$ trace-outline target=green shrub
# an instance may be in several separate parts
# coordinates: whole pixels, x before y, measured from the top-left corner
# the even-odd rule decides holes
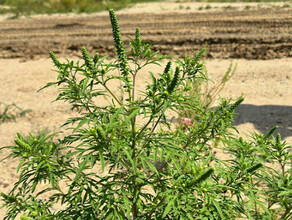
[[[93,56],[82,47],[84,63],[69,61],[61,63],[51,51],[51,57],[57,69],[58,74],[56,82],[48,83],[45,87],[56,85],[60,88],[57,100],[69,102],[74,110],[78,110],[79,116],[69,119],[64,125],[73,132],[56,141],[55,134],[41,134],[25,136],[18,134],[14,145],[4,148],[12,150],[9,156],[21,159],[18,167],[20,177],[9,194],[2,193],[2,199],[7,210],[5,219],[12,219],[21,214],[23,219],[216,219],[234,219],[238,218],[259,219],[291,219],[292,200],[291,154],[288,150],[290,146],[281,141],[280,134],[273,138],[274,128],[266,135],[254,134],[250,140],[246,140],[231,133],[234,110],[244,100],[240,97],[234,104],[224,99],[216,108],[208,108],[205,102],[191,95],[190,91],[197,81],[204,81],[203,64],[200,60],[203,50],[194,57],[176,61],[168,61],[164,69],[157,73],[149,72],[150,79],[145,90],[137,94],[137,78],[149,64],[158,64],[169,56],[161,56],[151,50],[151,45],[141,39],[138,27],[128,50],[125,50],[114,10],[109,10],[117,56],[117,60],[111,62],[97,53]],[[170,115],[181,115],[186,109],[197,112],[192,118],[185,118],[179,123],[170,121]],[[122,97],[115,93],[110,84],[120,85]],[[214,150],[224,152],[229,158],[224,159],[216,155]],[[108,99],[108,105],[100,105],[100,99]],[[44,183],[49,184],[43,191],[39,186]]]
[[[110,8],[119,9],[129,6],[135,3],[147,1],[150,2],[154,0],[105,0],[107,1],[99,0],[7,0],[4,1],[6,5],[11,6],[11,10],[3,10],[3,12],[13,12],[17,16],[23,14],[28,15],[32,14],[53,13],[63,13],[74,12],[78,13],[85,12],[89,13],[96,12]]]

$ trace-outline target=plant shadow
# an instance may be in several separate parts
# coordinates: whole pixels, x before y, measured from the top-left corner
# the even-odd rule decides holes
[[[278,127],[275,133],[280,133],[282,138],[284,138],[292,136],[292,106],[268,105],[260,105],[260,106],[248,104],[241,104],[236,110],[237,115],[234,116],[234,121],[235,119],[234,125],[238,125],[246,123],[252,123],[255,127],[258,130],[262,133],[266,133],[273,127],[277,125]]]

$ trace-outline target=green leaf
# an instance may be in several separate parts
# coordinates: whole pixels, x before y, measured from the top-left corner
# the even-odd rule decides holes
[[[130,153],[132,153],[132,150],[128,148],[131,152],[130,152],[125,148],[122,149],[125,154],[126,154],[127,158],[131,164],[134,170],[135,172],[136,170],[136,165],[131,156]]]
[[[130,115],[126,117],[125,121],[129,121],[136,116],[139,112],[141,108],[138,107],[137,109],[133,110],[131,114]]]
[[[149,72],[150,76],[152,80],[153,85],[156,84],[156,79],[152,72]]]
[[[78,170],[77,171],[73,182],[74,182],[78,181],[83,170],[84,170],[89,159],[89,156],[87,156],[81,163]]]
[[[187,212],[187,216],[190,220],[194,220],[194,218],[188,213]]]
[[[169,202],[168,203],[168,204],[163,213],[162,219],[163,218],[167,216],[167,215],[170,211],[174,205],[175,201],[176,198],[174,198]]]
[[[292,190],[286,190],[288,191],[284,191],[278,194],[278,196],[282,196],[291,195],[292,197]]]
[[[17,167],[17,171],[16,172],[18,173],[21,167],[25,161],[24,159],[21,159]]]
[[[48,161],[44,160],[40,162],[36,168],[36,173],[41,167],[42,169],[43,164],[44,164]]]
[[[23,220],[33,220],[35,219],[25,216],[21,216],[20,219]]]
[[[32,186],[31,188],[31,192],[34,192],[36,188],[36,186],[39,184],[37,183],[39,182],[35,181]]]
[[[121,113],[122,109],[123,111],[124,106],[122,106],[118,109],[117,109],[115,113],[111,115],[109,119],[110,123],[110,125],[115,124],[118,118]]]
[[[225,219],[221,209],[220,206],[217,201],[213,200],[213,203],[217,210],[220,216],[220,217],[222,220]]]
[[[151,171],[157,173],[155,174],[159,175],[159,173],[156,168],[155,165],[146,159],[145,161]]]
[[[124,204],[126,209],[127,214],[127,218],[130,219],[131,210],[130,205],[131,207],[131,202],[130,201],[127,197],[126,195],[123,195]]]
[[[82,92],[84,93],[87,88],[88,81],[91,79],[88,77],[83,81],[82,88]]]
[[[74,128],[73,132],[74,132],[84,125],[85,124],[90,122],[90,119],[85,118],[81,120],[76,127],[77,128]]]
[[[103,173],[104,171],[105,165],[104,156],[103,158],[103,154],[100,150],[99,152],[99,156],[101,164],[102,170]]]
[[[272,135],[278,127],[279,126],[275,126],[271,129],[269,130],[271,131],[267,132],[268,133],[264,135],[263,139],[266,140],[272,136]]]

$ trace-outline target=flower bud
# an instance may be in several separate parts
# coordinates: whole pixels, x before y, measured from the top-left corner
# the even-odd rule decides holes
[[[189,127],[190,125],[191,127],[192,121],[190,118],[183,118],[181,122],[183,122],[181,123]]]

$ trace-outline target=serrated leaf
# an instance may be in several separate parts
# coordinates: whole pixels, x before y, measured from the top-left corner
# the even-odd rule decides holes
[[[86,118],[82,120],[81,120],[76,127],[77,128],[74,128],[73,132],[75,132],[77,130],[86,123],[91,121],[89,120],[91,119],[86,119]]]

